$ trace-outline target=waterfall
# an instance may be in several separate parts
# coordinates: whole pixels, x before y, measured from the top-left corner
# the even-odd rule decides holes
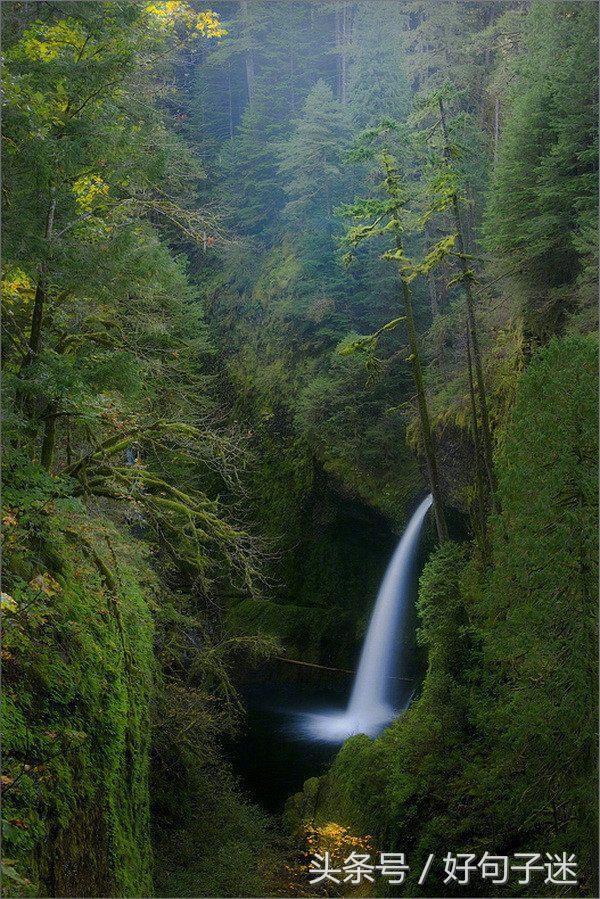
[[[390,717],[390,712],[393,708],[392,680],[397,664],[398,649],[403,639],[403,620],[411,585],[414,561],[425,516],[432,502],[430,494],[420,505],[412,517],[394,553],[381,585],[361,653],[360,660],[347,711],[348,716],[359,721]]]
[[[394,716],[394,673],[398,667],[398,658],[404,636],[405,612],[410,596],[415,561],[424,520],[433,500],[430,494],[421,503],[411,518],[393,555],[380,587],[360,656],[360,660],[348,706],[345,713],[310,715],[307,729],[317,738],[327,740],[343,739],[353,733],[377,734]]]

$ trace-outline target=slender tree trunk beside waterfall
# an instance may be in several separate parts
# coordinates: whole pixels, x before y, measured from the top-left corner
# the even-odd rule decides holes
[[[406,271],[406,258],[402,241],[403,223],[401,216],[406,204],[406,197],[403,179],[397,167],[395,157],[384,149],[379,156],[379,163],[386,178],[380,188],[385,189],[385,199],[358,200],[348,211],[355,223],[367,220],[369,224],[357,226],[349,230],[347,240],[354,248],[365,240],[376,237],[393,235],[395,249],[385,254],[383,258],[399,262],[398,276],[400,280],[401,292],[405,315],[390,323],[385,329],[404,319],[410,354],[408,360],[411,365],[416,391],[420,429],[435,517],[437,531],[440,542],[447,541],[449,537],[437,464],[434,441],[425,388],[418,337],[414,318],[413,301],[409,278]]]
[[[401,278],[402,293],[406,316],[406,329],[411,354],[410,358],[417,394],[417,401],[424,449],[434,509],[437,531],[440,542],[447,540],[449,536],[443,505],[442,494],[440,486],[432,432],[424,385],[418,342],[414,320],[412,297],[410,287],[404,278]]]
[[[487,478],[489,484],[492,507],[495,508],[495,480],[493,471],[491,431],[488,412],[487,395],[475,320],[473,295],[465,242],[458,197],[455,192],[452,197],[452,209],[457,237],[458,257],[463,276],[463,288],[465,292],[467,320],[472,352],[472,358],[479,402],[479,413],[481,417],[482,451]],[[449,160],[451,153],[443,100],[439,98],[439,105],[441,124],[444,140],[444,157]]]
[[[467,323],[465,336],[466,340],[467,370],[469,393],[473,433],[473,439],[475,455],[475,471],[477,502],[477,528],[473,528],[476,534],[479,529],[479,541],[484,564],[489,560],[489,548],[487,532],[486,499],[485,481],[482,463],[481,441],[477,415],[477,409],[474,380],[473,375],[472,350],[468,325]]]
[[[474,304],[471,284],[469,278],[465,247],[462,235],[460,215],[457,196],[453,200],[453,209],[458,235],[457,241],[459,254],[459,260],[464,276],[464,287],[466,299],[467,318],[479,401],[479,411],[481,418],[482,448],[484,464],[490,488],[492,506],[495,506],[495,480],[493,470],[491,429],[490,427],[487,400],[487,395],[474,312]]]
[[[401,275],[402,295],[405,312],[406,331],[410,349],[410,360],[417,393],[417,400],[421,430],[431,492],[433,499],[434,514],[439,541],[443,542],[449,538],[443,503],[442,493],[440,485],[432,431],[424,384],[418,340],[414,317],[411,287]],[[401,239],[397,235],[396,244],[398,251],[403,249]],[[400,222],[396,219],[396,224],[400,227]]]

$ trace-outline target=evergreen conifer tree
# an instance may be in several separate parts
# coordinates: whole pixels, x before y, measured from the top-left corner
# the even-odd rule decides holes
[[[574,312],[596,305],[598,247],[596,194],[598,181],[597,144],[598,100],[596,86],[598,47],[598,6],[593,3],[537,3],[528,17],[524,37],[525,49],[519,60],[504,127],[486,220],[487,247],[515,271],[513,283],[519,293],[526,331],[536,342],[563,330]]]

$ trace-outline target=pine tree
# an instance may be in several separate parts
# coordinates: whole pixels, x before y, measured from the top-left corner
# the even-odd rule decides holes
[[[526,331],[535,343],[563,330],[580,303],[591,305],[590,287],[597,269],[598,244],[595,193],[597,189],[597,92],[598,6],[592,3],[536,3],[525,24],[524,50],[518,61],[515,80],[505,120],[486,220],[487,247],[516,272],[513,282],[520,298]]]
[[[401,3],[375,1],[358,3],[353,20],[353,57],[349,68],[348,83],[349,104],[354,125],[359,129],[376,124],[386,117],[401,121],[406,118],[410,107],[410,89],[405,67],[403,29],[406,16]]]
[[[312,246],[318,246],[325,237],[333,251],[332,239],[336,221],[334,215],[335,209],[347,195],[349,183],[348,167],[343,165],[343,154],[350,140],[350,129],[347,115],[341,102],[335,99],[332,90],[321,80],[314,86],[306,100],[301,117],[297,120],[294,133],[281,147],[279,169],[285,180],[284,190],[289,199],[283,211],[284,217],[296,227],[300,227]]]
[[[227,222],[234,233],[247,237],[254,237],[267,244],[272,237],[284,198],[277,167],[276,139],[280,130],[263,119],[259,113],[250,106],[245,112],[233,139],[224,145],[218,160],[222,183],[222,194]]]
[[[277,144],[286,138],[295,119],[300,115],[307,96],[319,72],[318,54],[321,37],[311,27],[311,8],[305,4],[287,5],[257,2],[240,6],[231,24],[229,33],[218,48],[209,53],[205,64],[199,71],[199,77],[208,68],[211,72],[227,66],[226,95],[221,97],[220,132],[227,131],[231,138],[223,145],[217,167],[222,183],[222,198],[228,209],[228,221],[233,230],[245,236],[259,236],[262,243],[267,245],[275,238],[280,210],[284,204],[282,179],[278,171]],[[246,81],[246,98],[242,107],[230,112],[230,91],[242,75]],[[253,85],[248,90],[248,77]]]

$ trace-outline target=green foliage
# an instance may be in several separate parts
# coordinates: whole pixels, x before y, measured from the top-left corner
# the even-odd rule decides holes
[[[494,569],[479,608],[484,666],[498,675],[492,688],[494,715],[485,707],[479,712],[494,741],[494,789],[510,780],[511,794],[502,827],[509,828],[509,819],[523,820],[529,840],[542,833],[555,846],[560,841],[576,846],[588,879],[595,869],[593,839],[596,810],[590,786],[596,771],[593,725],[597,715],[594,689],[596,666],[592,647],[597,646],[597,554],[596,550],[598,425],[594,393],[597,376],[597,341],[574,337],[560,341],[553,339],[524,372],[498,457],[499,490],[503,512],[494,533]]]
[[[248,599],[234,607],[230,612],[228,618],[228,625],[233,632],[254,634],[259,633],[276,635],[288,647],[299,649],[302,655],[314,658],[310,643],[315,642],[318,646],[324,631],[336,621],[339,610],[332,608],[326,610],[296,606],[289,603],[282,604],[267,600],[256,600]]]
[[[381,372],[365,372],[361,363],[340,362],[334,350],[349,331],[372,333],[398,314],[392,276],[379,259],[380,247],[363,254],[349,274],[338,265],[337,242],[340,226],[335,207],[349,205],[363,170],[344,158],[368,101],[370,114],[377,103],[387,119],[407,109],[406,83],[399,83],[397,67],[403,36],[388,28],[382,41],[382,14],[375,5],[349,6],[346,26],[353,28],[351,45],[334,44],[340,26],[339,8],[307,4],[254,4],[235,10],[227,37],[199,67],[199,77],[210,77],[218,87],[209,127],[222,151],[214,161],[232,225],[250,240],[227,259],[223,275],[208,284],[209,324],[226,360],[227,377],[234,389],[237,416],[248,422],[259,460],[250,472],[256,515],[274,538],[277,526],[294,538],[303,531],[298,515],[306,514],[303,494],[310,493],[313,462],[358,496],[400,521],[418,473],[398,437],[405,427],[403,403],[409,382],[392,341],[379,341]],[[296,551],[276,570],[297,586]],[[224,144],[225,119],[231,117],[230,98],[233,102],[233,126]],[[249,97],[241,116],[237,107],[240,90]],[[276,173],[271,165],[274,150],[278,161]]]
[[[224,638],[217,613],[209,626],[201,613],[225,589],[238,596],[254,590],[256,543],[223,507],[239,489],[237,470],[242,452],[238,433],[215,428],[207,374],[213,352],[179,246],[192,254],[207,228],[218,230],[215,217],[194,204],[195,186],[203,171],[177,136],[164,108],[165,53],[175,62],[189,31],[216,36],[222,32],[214,14],[195,11],[186,4],[66,4],[34,5],[34,19],[14,3],[6,52],[7,150],[3,200],[8,228],[4,301],[9,335],[4,372],[6,506],[5,577],[5,832],[7,893],[59,895],[149,895],[152,889],[149,807],[149,754],[161,737],[150,721],[153,706],[183,734],[195,727],[196,740],[212,744],[240,718],[239,700],[229,672],[242,656],[248,666],[273,649],[268,640]],[[159,631],[156,654],[153,639],[155,621]]]
[[[345,356],[351,355],[355,353],[370,353],[377,348],[380,336],[385,333],[394,330],[400,322],[404,320],[403,315],[387,323],[372,334],[368,335],[364,335],[355,339],[349,338],[341,344],[338,351],[340,355]]]
[[[272,868],[285,869],[267,818],[245,798],[223,759],[222,739],[234,737],[243,715],[236,679],[274,653],[345,666],[354,658],[385,563],[422,476],[405,440],[422,450],[404,344],[398,345],[398,276],[414,286],[414,343],[424,347],[423,389],[431,410],[445,493],[463,509],[472,501],[465,324],[456,294],[472,281],[496,451],[499,511],[491,524],[489,568],[469,545],[448,542],[431,556],[421,579],[419,640],[428,657],[427,679],[409,710],[375,741],[361,735],[345,744],[328,775],[289,803],[288,821],[328,825],[334,819],[373,834],[383,849],[409,852],[413,866],[450,849],[576,851],[583,895],[594,895],[594,701],[596,460],[595,353],[591,338],[554,339],[531,359],[532,346],[554,334],[592,331],[597,268],[596,158],[597,11],[592,3],[409,2],[218,4],[227,21],[186,2],[58,3],[4,3],[4,290],[5,571],[3,676],[5,892],[9,895],[147,895],[155,885],[161,895],[256,895],[282,891]],[[347,270],[338,264],[338,208],[349,217]],[[480,254],[478,231],[492,167],[493,180],[486,217],[488,259]],[[455,201],[460,203],[466,249],[456,254]],[[440,141],[438,97],[448,108],[448,140]],[[504,287],[507,264],[516,278]]]
[[[594,735],[597,626],[596,608],[597,418],[594,387],[597,376],[597,345],[594,339],[571,338],[552,342],[536,355],[520,378],[516,398],[496,459],[502,510],[492,530],[493,567],[481,572],[467,547],[448,542],[436,551],[424,569],[419,591],[420,642],[427,647],[429,664],[421,695],[408,711],[375,741],[362,737],[347,742],[322,784],[316,808],[309,812],[317,820],[338,820],[372,834],[381,844],[408,851],[419,871],[431,851],[439,858],[446,852],[449,832],[457,849],[479,853],[492,844],[496,852],[572,850],[579,860],[579,883],[574,895],[595,894],[596,762]],[[407,895],[425,895],[411,877],[406,886]]]
[[[287,644],[291,652],[317,659],[332,651],[342,665],[352,658],[370,595],[375,591],[385,560],[388,532],[386,522],[373,523],[373,540],[367,506],[374,506],[400,524],[420,474],[397,434],[404,429],[403,410],[398,408],[398,395],[406,390],[406,368],[381,337],[381,348],[386,352],[380,368],[366,373],[361,359],[340,358],[335,349],[345,332],[343,312],[327,297],[321,298],[303,276],[305,255],[300,257],[296,243],[289,240],[266,257],[241,296],[232,278],[239,270],[239,261],[226,283],[216,279],[209,293],[209,321],[226,360],[227,378],[222,397],[235,397],[235,417],[249,423],[251,451],[245,478],[253,517],[267,536],[274,558],[270,566],[279,607],[272,614],[295,620],[295,608],[317,607],[325,623],[331,606],[340,615],[337,641],[332,627],[308,629],[303,642],[297,633]],[[369,537],[360,543],[353,520],[367,524]],[[242,604],[241,609],[250,612],[265,608],[263,602]],[[282,633],[279,624],[268,630]]]
[[[253,108],[247,108],[235,138],[223,147],[219,160],[223,181],[223,195],[225,202],[233,208],[230,217],[230,222],[237,232],[247,237],[257,235],[264,241],[272,229],[274,212],[282,204],[283,195],[276,178],[277,168],[277,157],[274,145],[275,132],[272,127],[263,122]]]
[[[378,123],[385,117],[403,121],[410,109],[410,93],[404,55],[405,49],[403,36],[404,10],[398,5],[383,5],[377,1],[357,3],[353,24],[355,48],[349,71],[349,89],[352,116],[355,127],[362,128]]]
[[[519,58],[486,219],[487,245],[516,270],[515,282],[518,287],[527,330],[538,340],[563,331],[572,314],[587,309],[587,322],[591,305],[596,306],[596,291],[590,286],[597,281],[598,240],[597,231],[597,102],[598,12],[596,4],[536,3],[527,19],[524,35],[525,51]]]
[[[342,166],[342,152],[349,140],[349,125],[342,104],[334,98],[333,92],[324,81],[319,81],[313,88],[307,98],[302,113],[302,117],[298,119],[294,133],[282,147],[280,169],[286,178],[285,191],[290,197],[282,213],[294,224],[301,222],[311,230],[317,228],[321,231],[331,229],[333,210],[348,189],[348,176]],[[316,182],[320,185],[319,191],[315,192],[312,187]]]
[[[221,741],[235,736],[244,712],[235,687],[235,673],[259,662],[280,649],[273,639],[257,636],[255,628],[238,635],[217,627],[213,615],[199,614],[192,596],[164,594],[157,616],[160,638],[157,654],[160,665],[160,688],[155,706],[150,787],[155,893],[162,896],[260,895],[265,891],[276,856],[268,817],[245,798],[223,757]]]
[[[274,870],[281,862],[275,850],[271,849],[274,840],[269,819],[261,809],[244,798],[230,771],[217,761],[206,763],[192,757],[182,759],[179,747],[175,741],[171,747],[173,754],[169,762],[168,775],[154,781],[153,798],[155,817],[154,839],[156,850],[155,882],[157,895],[178,897],[215,896],[262,896],[270,886]]]
[[[336,207],[347,198],[352,188],[352,173],[344,163],[344,150],[350,140],[350,120],[347,110],[324,81],[318,81],[307,96],[299,117],[292,122],[293,129],[289,137],[279,145],[279,170],[287,200],[281,212],[282,221],[293,235],[292,240],[300,265],[294,292],[312,301],[318,296],[327,300],[339,318],[339,299],[342,295],[344,276],[337,263],[336,252],[339,233],[339,222],[335,214]]]
[[[212,129],[218,147],[216,160],[222,198],[229,208],[229,220],[237,232],[269,246],[277,235],[278,216],[287,200],[279,170],[279,144],[288,138],[291,123],[297,119],[309,93],[322,71],[315,41],[310,29],[314,21],[321,18],[320,10],[303,3],[290,7],[280,4],[254,2],[238,5],[228,26],[229,35],[209,55],[201,71],[201,84],[207,77],[215,79],[217,94],[205,99],[202,114],[202,130]],[[191,95],[190,102],[193,111],[197,105],[197,98]]]
[[[4,588],[11,600],[3,611],[4,852],[30,886],[5,882],[6,895],[75,894],[133,896],[151,890],[148,787],[150,713],[154,681],[153,626],[149,604],[119,536],[112,528],[92,527],[77,504],[36,499],[35,481],[22,479],[19,488],[5,496]]]
[[[197,395],[206,388],[206,366],[212,352],[182,257],[173,255],[167,244],[176,231],[190,241],[200,239],[201,210],[187,208],[176,198],[192,188],[202,171],[168,125],[157,101],[159,86],[150,81],[147,97],[137,82],[140,55],[176,51],[179,39],[171,27],[170,14],[181,16],[183,25],[199,30],[217,28],[215,19],[194,13],[184,4],[150,10],[134,4],[122,7],[81,4],[71,18],[61,18],[61,7],[16,35],[7,55],[8,80],[13,86],[7,130],[13,151],[25,144],[33,162],[26,176],[10,154],[6,183],[6,201],[14,243],[8,243],[8,315],[12,329],[5,377],[7,402],[15,407],[8,434],[9,443],[21,450],[26,442],[33,461],[75,479],[73,493],[88,498],[95,495],[131,506],[155,534],[162,551],[208,587],[210,556],[219,544],[226,556],[233,540],[239,551],[228,557],[248,586],[253,577],[243,561],[251,544],[242,528],[223,522],[218,502],[208,496],[237,450],[235,440],[217,434],[204,423],[211,404]],[[159,30],[148,32],[148,15],[158,16]],[[216,469],[217,477],[198,473],[208,465]],[[32,143],[27,136],[38,131],[43,144]],[[32,105],[33,89],[41,106]],[[43,37],[49,47],[38,49]]]

